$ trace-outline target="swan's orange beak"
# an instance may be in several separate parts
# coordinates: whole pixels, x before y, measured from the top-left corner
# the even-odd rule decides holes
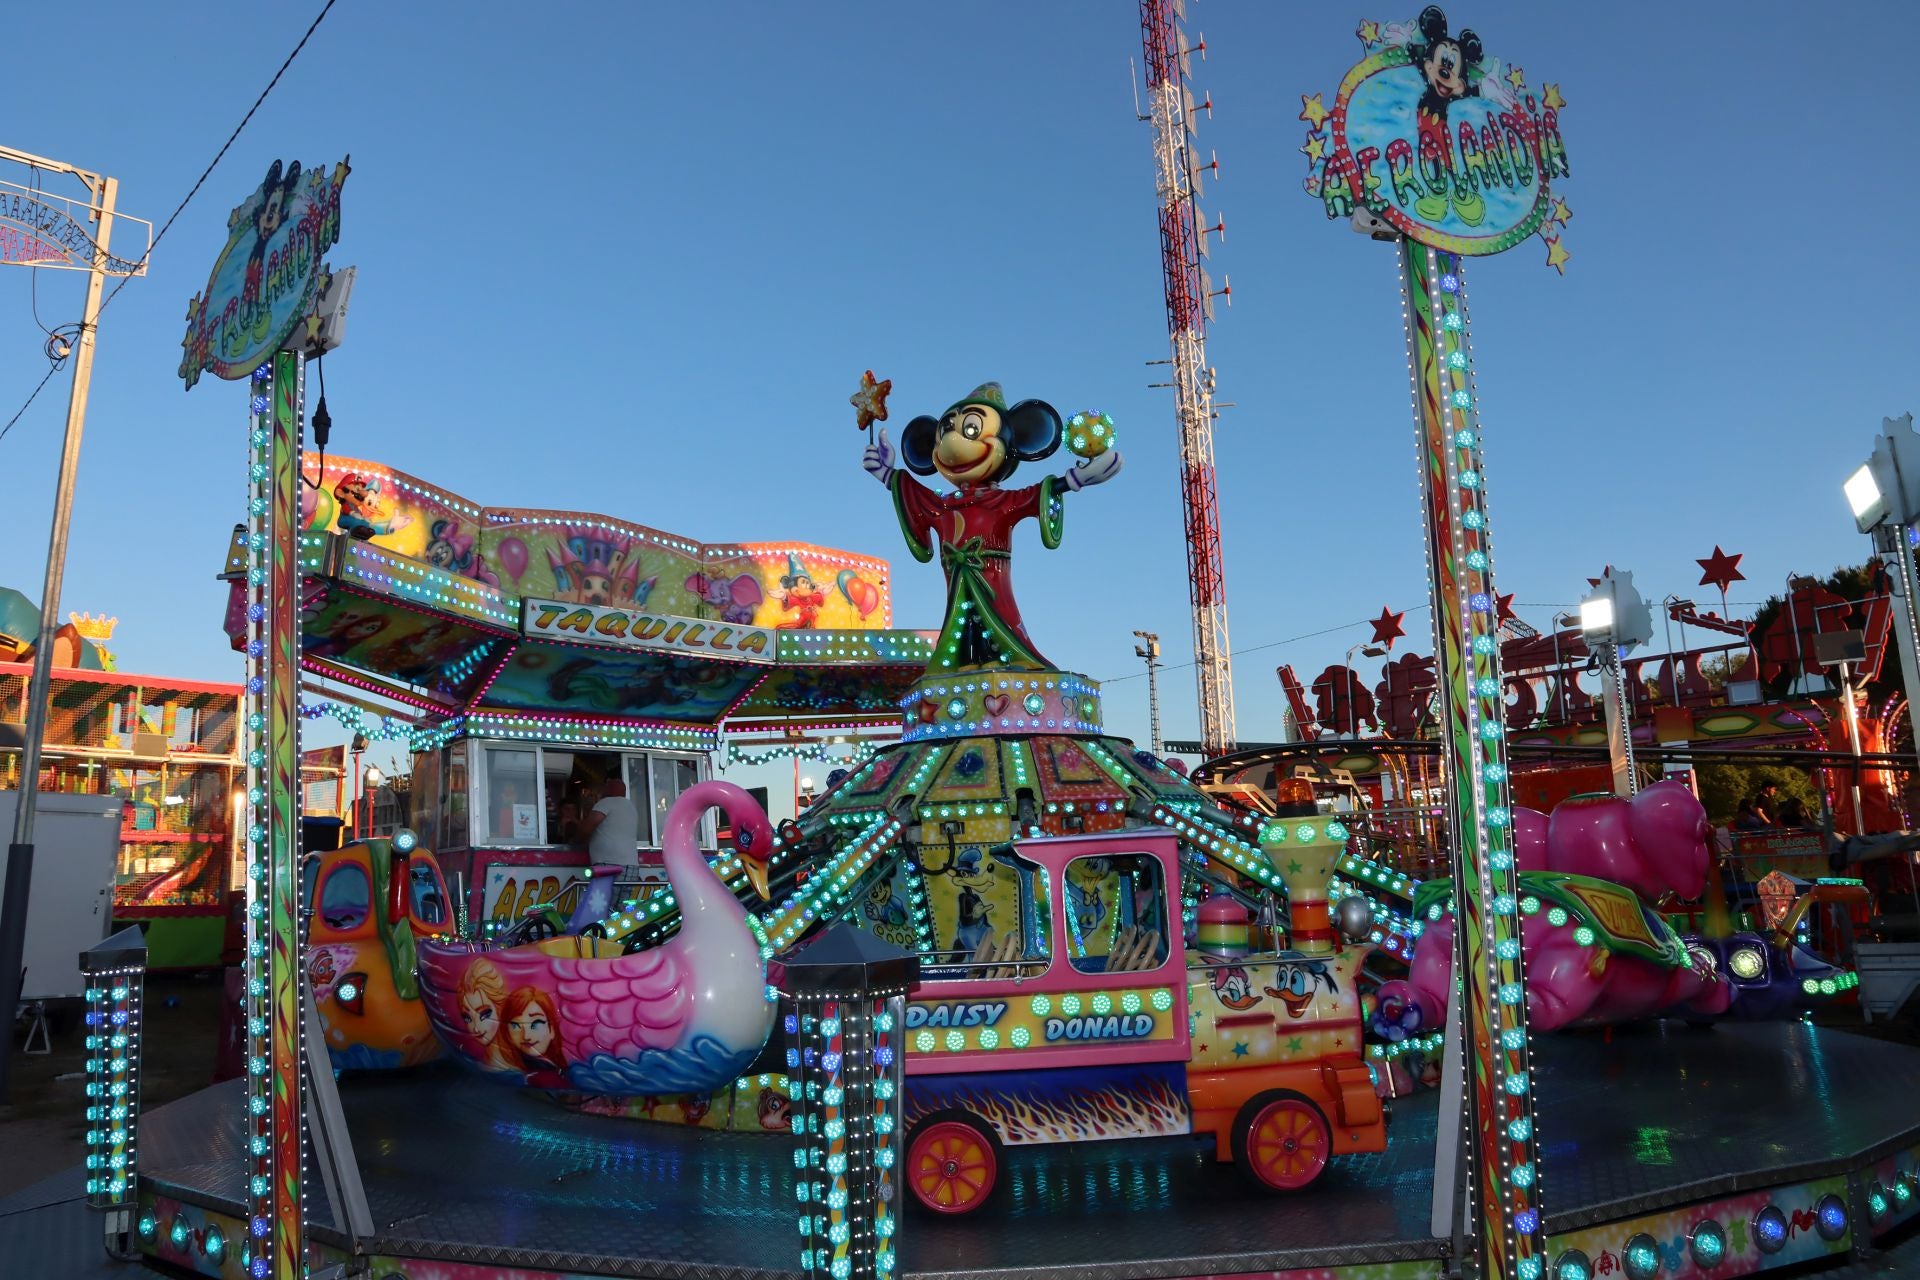
[[[763,860],[743,854],[742,859],[749,881],[762,901],[770,900],[767,863]]]

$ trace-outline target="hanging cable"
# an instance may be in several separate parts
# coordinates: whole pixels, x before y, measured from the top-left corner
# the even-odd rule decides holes
[[[206,181],[304,48],[338,0],[327,0],[305,32],[189,191],[162,225],[139,260],[139,266],[144,267],[163,238],[199,192]],[[36,386],[19,409],[0,430],[0,440],[18,422],[60,365],[56,363]],[[101,303],[95,322],[134,276],[130,274],[122,277]],[[50,339],[64,330],[73,330],[75,337],[67,341],[69,351],[77,341],[79,325],[66,325],[49,331]],[[37,290],[35,296],[37,324]]]
[[[307,482],[303,464],[300,473],[302,482],[317,492],[323,488],[324,482],[326,450],[330,435],[331,417],[326,404],[323,357],[315,357],[311,362],[317,374],[320,386],[320,393],[316,409],[310,420],[315,443],[319,454],[318,480]]]

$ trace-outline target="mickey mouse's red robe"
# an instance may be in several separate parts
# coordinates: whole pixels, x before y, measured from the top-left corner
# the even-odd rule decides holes
[[[1032,486],[1010,491],[994,485],[971,486],[938,496],[903,471],[895,471],[890,484],[903,533],[915,560],[929,562],[937,545],[948,586],[947,608],[933,660],[937,666],[955,669],[991,664],[1043,669],[1051,666],[1027,636],[1013,592],[1011,577],[1011,538],[1014,527],[1029,516],[1038,520],[1043,544],[1050,549],[1058,546],[1062,533],[1061,480],[1051,476]]]

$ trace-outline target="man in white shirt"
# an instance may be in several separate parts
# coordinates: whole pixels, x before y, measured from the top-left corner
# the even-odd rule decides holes
[[[640,821],[638,810],[627,796],[624,779],[616,775],[606,780],[602,788],[602,795],[584,821],[582,829],[591,863],[635,866],[638,862],[638,841]]]

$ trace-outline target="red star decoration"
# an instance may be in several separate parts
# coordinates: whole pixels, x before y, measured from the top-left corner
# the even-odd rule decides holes
[[[929,697],[924,697],[917,706],[917,717],[921,723],[933,723],[940,713],[940,704],[936,699]]]
[[[1696,559],[1704,572],[1699,585],[1713,585],[1724,595],[1732,582],[1745,580],[1745,575],[1738,569],[1744,554],[1726,554],[1717,543],[1710,557]]]
[[[1402,621],[1405,615],[1404,611],[1397,613],[1390,611],[1389,607],[1383,606],[1381,614],[1377,619],[1370,620],[1373,630],[1372,639],[1373,643],[1384,643],[1390,650],[1394,640],[1405,635]]]
[[[1517,615],[1512,606],[1516,593],[1512,593],[1502,596],[1496,594],[1497,614],[1497,624],[1517,619]]]
[[[892,388],[891,380],[876,381],[873,371],[869,370],[863,374],[860,387],[848,402],[857,410],[857,428],[865,430],[877,421],[888,420],[887,398]]]

